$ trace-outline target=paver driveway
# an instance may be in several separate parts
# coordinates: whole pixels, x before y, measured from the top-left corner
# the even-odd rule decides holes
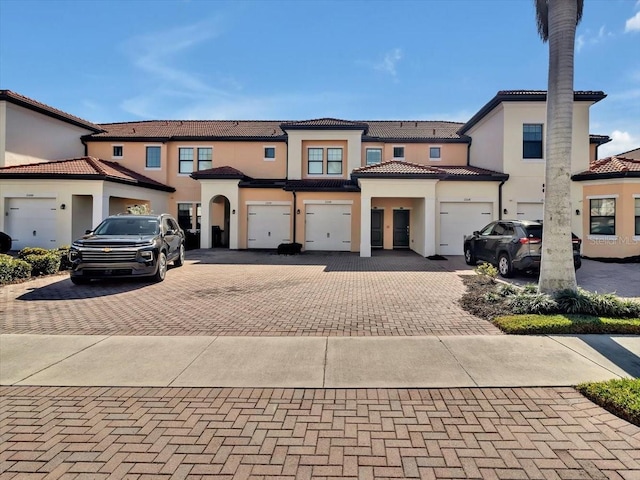
[[[1,287],[0,330],[4,333],[151,335],[337,336],[499,334],[499,330],[486,321],[470,315],[459,307],[458,301],[464,290],[461,280],[446,261],[431,261],[411,252],[386,252],[367,259],[351,253],[310,253],[298,256],[279,256],[271,253],[216,250],[189,251],[185,267],[171,269],[163,283],[125,282],[96,283],[89,286],[73,286],[65,275]]]

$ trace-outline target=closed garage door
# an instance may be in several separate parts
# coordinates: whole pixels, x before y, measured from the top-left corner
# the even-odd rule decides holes
[[[290,243],[290,222],[291,214],[289,205],[248,205],[248,248],[275,249],[280,243]]]
[[[542,203],[522,202],[518,202],[517,207],[517,220],[542,220],[544,214],[543,205]]]
[[[18,250],[27,247],[40,247],[49,249],[57,247],[56,234],[56,203],[54,198],[7,198],[6,203],[6,214],[5,219],[6,231],[12,238],[12,250]]]
[[[443,255],[463,255],[463,249],[464,237],[481,228],[493,220],[492,207],[492,203],[444,202],[440,204],[440,232],[439,253]]]
[[[307,204],[306,209],[305,250],[351,251],[351,205],[333,204]]]

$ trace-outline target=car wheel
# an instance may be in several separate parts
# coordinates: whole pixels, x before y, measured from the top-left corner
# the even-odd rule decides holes
[[[175,267],[179,267],[183,265],[184,264],[185,256],[185,251],[184,244],[181,244],[179,248],[179,252],[177,257],[174,261],[174,265]]]
[[[466,264],[471,265],[476,265],[477,262],[475,257],[470,247],[467,247],[464,252],[464,255]]]
[[[89,279],[80,277],[72,277],[74,276],[70,277],[71,282],[75,285],[85,285],[89,283],[90,281]]]
[[[498,259],[498,270],[501,276],[505,278],[509,278],[513,276],[513,268],[509,256],[505,253],[501,253]]]
[[[157,265],[157,270],[153,278],[154,282],[161,282],[165,279],[167,268],[167,260],[165,252],[160,252],[158,256]]]
[[[580,268],[582,263],[580,257],[574,259],[574,269],[576,270]]]

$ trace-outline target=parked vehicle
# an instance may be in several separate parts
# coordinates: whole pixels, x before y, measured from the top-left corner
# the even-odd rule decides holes
[[[11,248],[12,244],[12,238],[7,234],[3,232],[0,232],[0,253],[4,253],[8,252]]]
[[[149,277],[158,282],[163,281],[166,274],[168,262],[173,262],[175,267],[183,266],[185,254],[185,233],[170,214],[150,215],[110,215],[92,231],[88,231],[84,237],[73,242],[69,251],[69,259],[71,263],[71,280],[75,285],[88,283],[91,279],[104,278]]]
[[[500,275],[506,278],[513,276],[515,271],[537,271],[540,267],[542,248],[542,223],[537,221],[515,220],[502,220],[492,222],[479,231],[475,231],[472,235],[466,237],[464,241],[464,252],[466,264],[475,265],[479,261],[487,262],[497,266]],[[580,249],[581,241],[576,235],[572,233],[572,239],[574,262],[574,266],[577,270],[581,265]]]

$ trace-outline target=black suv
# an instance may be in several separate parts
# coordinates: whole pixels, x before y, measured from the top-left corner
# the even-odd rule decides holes
[[[472,235],[466,237],[464,241],[464,252],[466,264],[476,265],[477,261],[483,261],[496,265],[501,276],[507,278],[512,276],[515,270],[524,271],[539,271],[542,251],[542,223],[536,221],[514,220],[502,220],[492,222],[479,231],[475,231]],[[574,262],[574,266],[577,270],[581,266],[580,249],[581,241],[576,235],[572,234],[572,239]]]
[[[70,280],[76,285],[88,283],[91,279],[100,278],[149,277],[158,282],[165,280],[168,262],[173,261],[174,266],[180,267],[184,262],[185,250],[184,246],[185,234],[173,217],[167,214],[153,215],[127,215],[110,215],[92,231],[87,231],[86,236],[72,243],[69,253],[69,259],[72,264]]]

